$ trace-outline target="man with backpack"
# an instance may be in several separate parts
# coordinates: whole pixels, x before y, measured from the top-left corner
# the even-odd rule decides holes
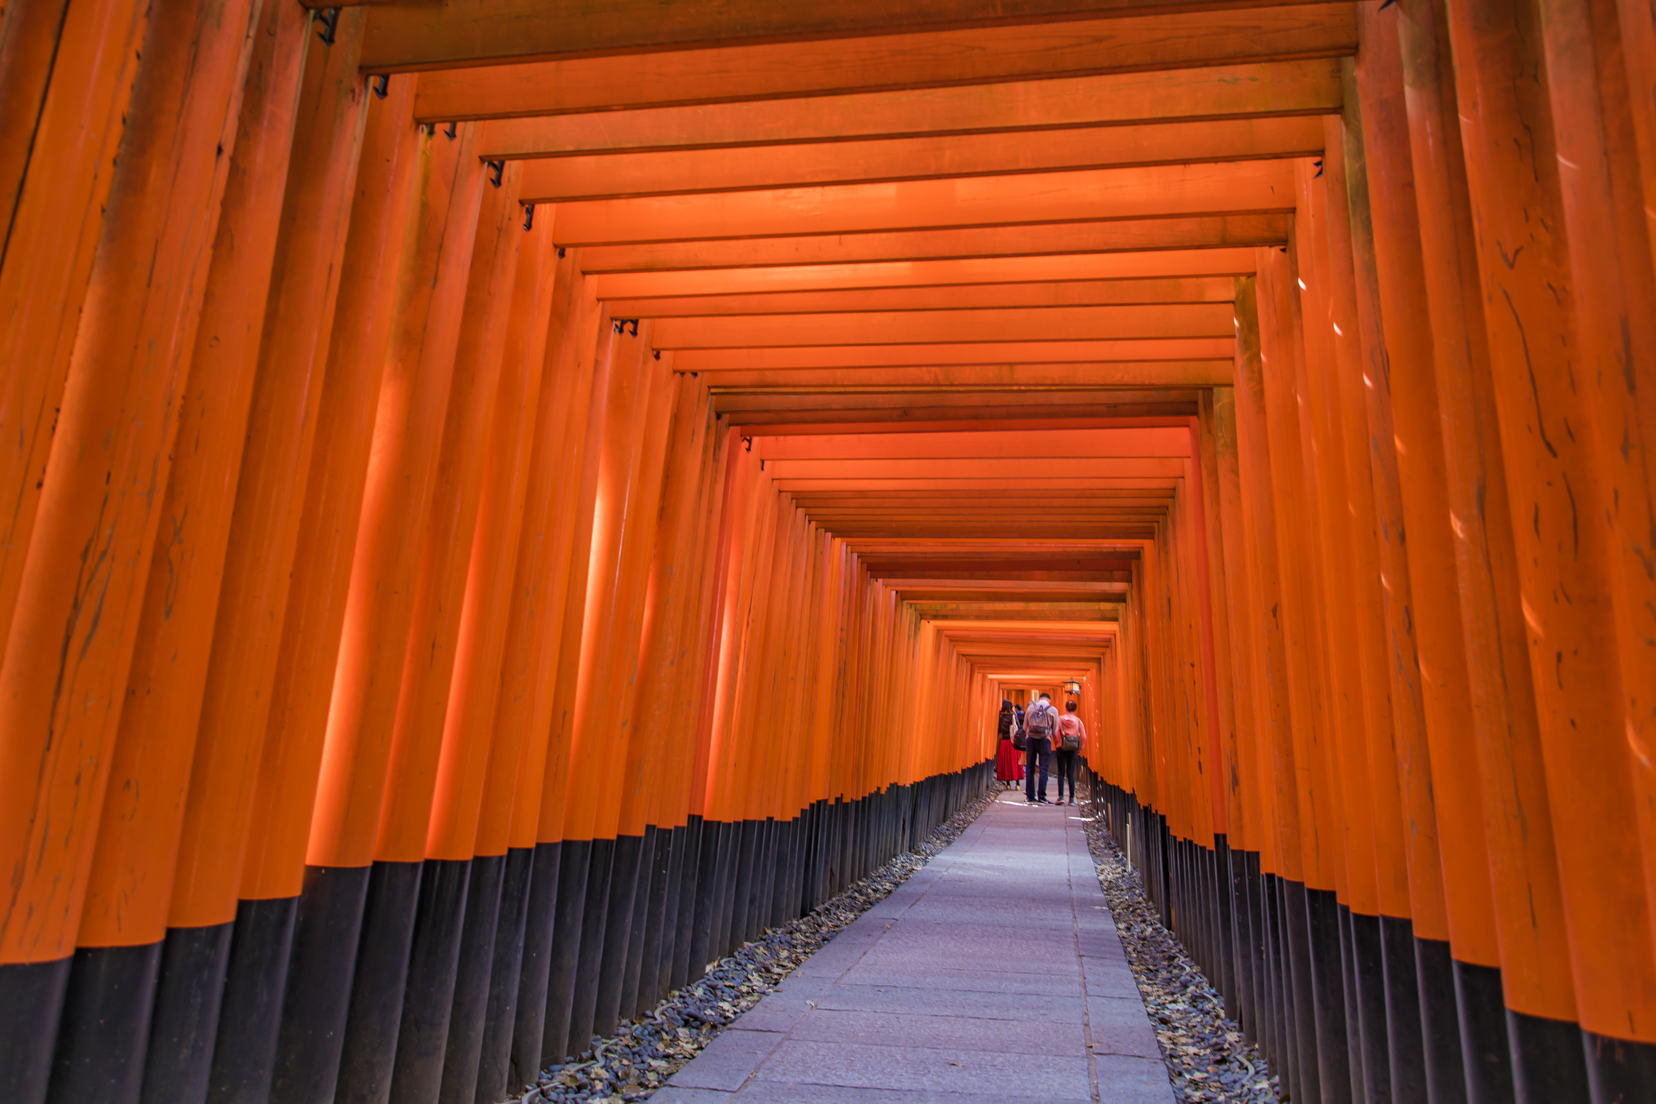
[[[1069,791],[1069,806],[1076,803],[1076,774],[1077,762],[1085,736],[1084,724],[1076,714],[1078,702],[1071,700],[1066,702],[1066,713],[1057,719],[1055,753],[1059,795],[1058,804],[1064,804],[1065,783],[1067,778]]]
[[[1028,803],[1048,803],[1047,790],[1052,737],[1057,725],[1057,717],[1048,694],[1043,692],[1037,701],[1030,705],[1025,712],[1026,748],[1026,799]],[[1039,772],[1039,795],[1038,799],[1036,776],[1037,768]]]

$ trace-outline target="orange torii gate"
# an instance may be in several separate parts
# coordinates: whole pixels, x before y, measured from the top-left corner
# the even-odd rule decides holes
[[[807,911],[927,833],[980,789],[1001,697],[1078,681],[1094,797],[1162,910],[1297,1101],[1639,1101],[1656,1094],[1656,504],[1647,452],[1656,350],[1656,29],[1634,3],[860,0],[839,3],[462,0],[307,7],[291,0],[13,0],[0,10],[0,490],[0,851],[9,872],[0,923],[0,1097],[8,1101],[498,1101],[771,926]]]

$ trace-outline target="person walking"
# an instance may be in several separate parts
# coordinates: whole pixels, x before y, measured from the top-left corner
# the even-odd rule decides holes
[[[1023,780],[1024,770],[1013,739],[1019,733],[1016,710],[1011,700],[1003,700],[998,720],[999,740],[996,771],[998,780],[1002,782],[1004,789],[1010,789],[1014,783]]]
[[[1056,728],[1057,718],[1049,695],[1043,692],[1037,701],[1031,704],[1025,712],[1026,746],[1026,799],[1028,803],[1048,803],[1047,792],[1051,750],[1051,738]],[[1039,794],[1037,798],[1037,770]]]
[[[1054,752],[1058,782],[1058,804],[1066,804],[1064,797],[1066,778],[1068,782],[1069,796],[1068,805],[1076,804],[1076,785],[1077,763],[1086,735],[1084,725],[1076,713],[1078,702],[1071,700],[1066,702],[1066,712],[1058,718],[1055,735],[1056,745]]]

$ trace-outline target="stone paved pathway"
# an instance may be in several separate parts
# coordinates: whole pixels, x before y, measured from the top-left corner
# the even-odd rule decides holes
[[[807,961],[654,1094],[650,1104],[710,1104],[734,1100],[759,1104],[980,1104],[1027,1100],[1048,1104],[1173,1104],[1167,1073],[1088,854],[1078,808],[1025,805],[1020,791],[995,802],[946,850]]]

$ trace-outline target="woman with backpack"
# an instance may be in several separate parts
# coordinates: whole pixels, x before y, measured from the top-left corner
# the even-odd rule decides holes
[[[1065,783],[1067,778],[1070,795],[1068,805],[1076,804],[1076,766],[1085,736],[1084,724],[1076,714],[1078,702],[1071,700],[1066,702],[1066,711],[1057,721],[1054,749],[1058,782],[1058,804],[1064,804]]]
[[[1003,699],[998,720],[999,740],[996,771],[998,780],[1003,783],[1003,788],[1010,789],[1014,783],[1023,780],[1024,773],[1014,741],[1014,735],[1022,735],[1017,723],[1016,711],[1012,701]]]

